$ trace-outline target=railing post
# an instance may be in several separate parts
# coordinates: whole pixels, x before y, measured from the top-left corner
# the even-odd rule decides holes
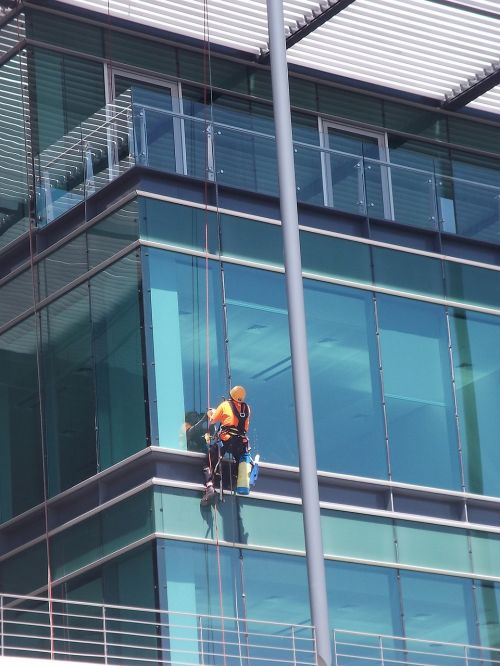
[[[333,635],[333,654],[334,662],[335,666],[337,666],[338,662],[337,657],[337,645],[336,634],[336,630],[334,627],[332,631]]]
[[[140,154],[141,162],[147,165],[148,163],[148,149],[147,138],[146,117],[146,113],[144,108],[142,108],[139,113],[140,121],[140,131],[141,147]]]
[[[4,600],[3,595],[0,595],[0,654],[3,658],[4,654]]]
[[[203,635],[203,631],[202,618],[203,617],[199,616],[199,622],[200,644],[200,662],[201,666],[204,666],[205,662],[204,661],[204,650]]]
[[[292,637],[293,663],[293,665],[296,666],[297,662],[296,653],[296,648],[295,633],[295,629],[292,625],[291,629]]]
[[[129,150],[129,156],[135,161],[136,154],[137,152],[135,136],[132,109],[128,107],[127,111],[126,116]]]
[[[384,666],[384,656],[383,641],[382,636],[379,636],[379,644],[380,656],[380,660],[381,666]]]
[[[469,661],[468,654],[468,649],[467,645],[464,645],[464,666],[468,666]]]
[[[368,215],[368,199],[366,187],[365,170],[365,161],[363,155],[355,167],[358,171],[357,179],[358,199],[358,206],[360,210],[360,214]]]
[[[428,180],[431,189],[430,194],[430,220],[433,224],[436,230],[441,231],[440,217],[439,214],[438,198],[437,183],[435,175],[431,174]]]
[[[108,664],[107,641],[106,615],[106,607],[102,605],[102,616],[103,636],[103,640],[104,660],[104,664]]]

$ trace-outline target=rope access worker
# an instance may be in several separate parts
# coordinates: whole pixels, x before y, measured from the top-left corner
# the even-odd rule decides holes
[[[206,506],[213,502],[215,495],[213,484],[213,472],[220,459],[229,451],[238,464],[242,455],[249,450],[249,442],[246,435],[249,428],[250,408],[244,401],[247,393],[242,386],[234,386],[230,391],[230,398],[223,401],[215,410],[210,408],[207,412],[209,424],[220,423],[219,437],[220,443],[209,444],[205,466],[203,470],[205,482],[205,492],[201,501],[202,506]]]

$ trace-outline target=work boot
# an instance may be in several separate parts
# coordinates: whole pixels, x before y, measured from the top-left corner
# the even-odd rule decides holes
[[[201,500],[201,506],[208,506],[212,504],[214,502],[215,498],[215,491],[213,485],[209,485],[205,488],[205,492]]]

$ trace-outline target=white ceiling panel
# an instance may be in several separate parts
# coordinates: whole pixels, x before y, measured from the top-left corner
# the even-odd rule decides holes
[[[355,0],[350,5],[291,47],[288,52],[289,63],[444,101],[447,95],[500,59],[500,0]],[[68,4],[97,11],[187,36],[244,51],[257,56],[267,48],[266,0],[118,0],[67,0]],[[289,35],[339,0],[284,0],[285,30]],[[471,107],[500,113],[500,93],[492,91],[471,103]]]

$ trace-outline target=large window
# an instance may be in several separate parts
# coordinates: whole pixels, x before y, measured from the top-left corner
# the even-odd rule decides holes
[[[500,479],[497,472],[500,465],[500,451],[498,434],[500,430],[500,413],[497,408],[500,397],[500,349],[498,343],[500,321],[498,317],[466,311],[454,310],[450,319],[452,338],[454,367],[461,439],[463,454],[465,479],[467,488],[470,492],[496,496],[500,496]]]
[[[138,270],[138,256],[132,254],[98,274],[88,283],[83,284],[52,303],[41,312],[42,334],[42,362],[44,389],[45,426],[48,453],[49,493],[55,494],[69,487],[124,458],[146,445],[144,391]]]
[[[461,487],[457,434],[454,415],[448,337],[444,309],[440,306],[377,294],[377,304],[379,317],[383,376],[392,471],[394,480],[431,486],[457,489]]]
[[[205,413],[210,403],[215,404],[225,392],[224,338],[221,294],[220,267],[212,261],[206,266],[204,260],[194,257],[157,250],[149,249],[144,253],[151,289],[150,300],[154,362],[154,372],[149,368],[155,383],[151,393],[156,395],[156,411],[153,415],[153,440],[155,444],[169,448],[186,448],[185,434],[182,430],[186,412]],[[206,298],[208,292],[209,314],[207,322]]]
[[[0,338],[0,428],[1,433],[0,464],[0,517],[2,522],[43,501],[42,462],[41,430],[37,367],[37,347],[34,316],[3,334]]]
[[[309,354],[318,467],[323,470],[383,478],[387,478],[387,461],[381,400],[381,388],[377,357],[373,303],[373,296],[367,292],[306,280],[305,285],[306,314],[308,327]]]

